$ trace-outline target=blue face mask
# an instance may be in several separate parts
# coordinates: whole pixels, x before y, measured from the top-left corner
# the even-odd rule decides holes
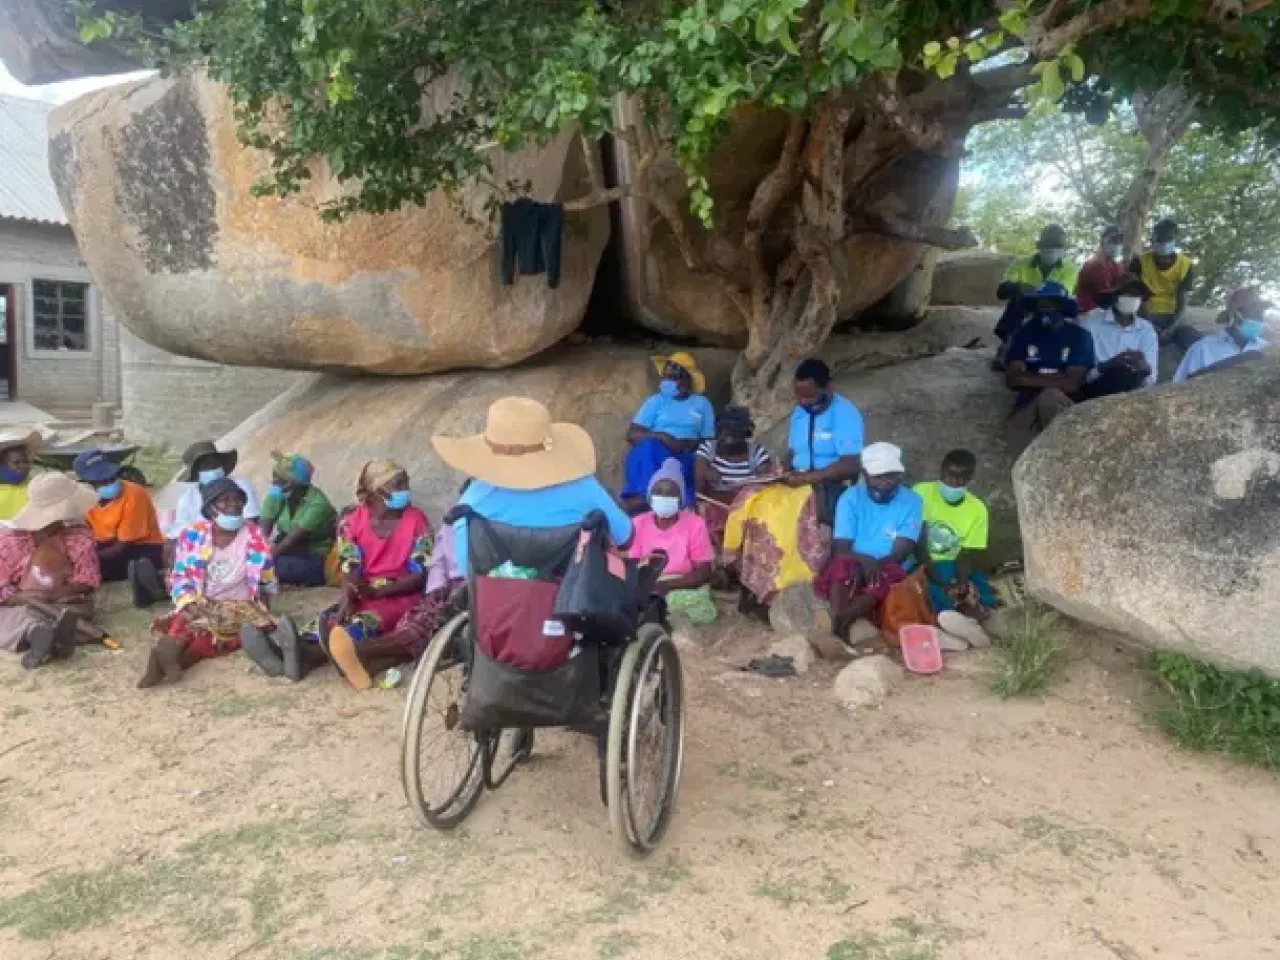
[[[1064,321],[1065,317],[1061,312],[1055,311],[1050,311],[1042,314],[1042,322],[1044,326],[1051,327],[1060,325]]]
[[[285,490],[280,484],[272,483],[267,489],[266,494],[267,498],[283,498],[285,495]]]
[[[664,397],[673,399],[678,397],[680,390],[679,384],[674,380],[663,379],[660,383],[659,390],[660,394]]]
[[[0,483],[11,485],[19,485],[25,482],[28,478],[28,473],[20,472],[7,468],[0,468]]]
[[[1261,338],[1265,330],[1263,320],[1249,318],[1247,319],[1242,319],[1237,322],[1237,327],[1243,339],[1247,342],[1254,342]]]
[[[1170,241],[1164,242],[1154,242],[1152,246],[1153,253],[1165,257],[1176,255],[1177,247],[1176,242]]]
[[[943,500],[948,503],[954,505],[959,503],[965,498],[967,490],[966,487],[954,487],[940,482],[938,486],[939,493]]]
[[[209,484],[226,476],[226,471],[222,468],[214,468],[216,469],[200,471],[198,474],[199,483],[203,485]]]
[[[122,492],[122,482],[118,480],[109,484],[97,487],[96,490],[99,499],[103,501],[112,501],[120,496]]]
[[[411,491],[407,490],[398,490],[384,495],[384,501],[389,510],[397,511],[405,509],[411,503]]]
[[[214,523],[222,530],[228,532],[237,532],[243,527],[244,521],[244,517],[239,515],[232,515],[217,513],[214,517]]]
[[[887,488],[882,488],[867,484],[867,492],[872,501],[881,505],[886,504],[892,501],[898,491],[898,486]]]

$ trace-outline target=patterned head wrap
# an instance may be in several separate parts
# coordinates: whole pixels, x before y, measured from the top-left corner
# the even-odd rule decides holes
[[[369,494],[382,488],[398,475],[405,473],[405,469],[392,460],[382,459],[368,461],[361,470],[356,489],[356,499],[362,501]]]
[[[314,466],[310,461],[298,454],[284,454],[277,452],[271,454],[273,466],[273,474],[300,484],[310,484],[314,473]]]

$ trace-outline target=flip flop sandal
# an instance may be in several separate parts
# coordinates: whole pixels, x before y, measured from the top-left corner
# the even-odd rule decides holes
[[[770,655],[769,657],[752,659],[746,666],[742,668],[745,672],[752,672],[764,676],[774,678],[793,677],[797,675],[792,657],[776,655]]]
[[[366,690],[372,687],[373,681],[359,659],[354,641],[346,631],[337,627],[331,632],[327,648],[327,652],[337,668],[357,690]]]

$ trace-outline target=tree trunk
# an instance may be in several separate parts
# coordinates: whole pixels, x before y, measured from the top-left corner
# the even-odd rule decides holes
[[[1126,260],[1141,251],[1153,199],[1169,153],[1187,131],[1194,117],[1195,102],[1180,85],[1169,84],[1152,93],[1139,92],[1132,98],[1138,129],[1147,145],[1143,162],[1125,194],[1120,208],[1119,225],[1123,233]]]

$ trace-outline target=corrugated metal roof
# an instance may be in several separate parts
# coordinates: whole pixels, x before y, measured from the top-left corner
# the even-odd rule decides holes
[[[64,225],[68,224],[49,171],[48,152],[47,117],[56,105],[41,101],[0,95],[0,217],[36,221]]]

